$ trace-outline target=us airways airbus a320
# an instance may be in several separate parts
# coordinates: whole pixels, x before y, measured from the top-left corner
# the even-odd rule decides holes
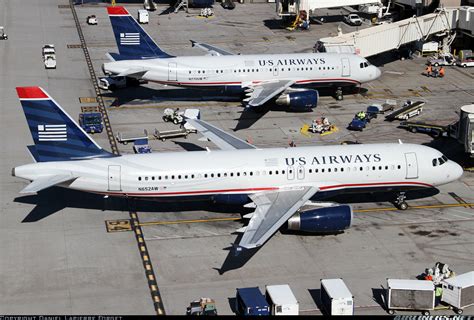
[[[237,55],[210,45],[192,41],[192,45],[208,51],[207,56],[172,56],[162,51],[153,40],[124,7],[108,7],[108,11],[119,52],[119,54],[109,53],[109,58],[114,61],[102,64],[104,74],[129,77],[173,86],[184,87],[221,89],[228,93],[246,94],[244,101],[250,107],[258,107],[275,98],[277,104],[286,105],[293,110],[306,110],[316,107],[319,95],[316,87],[331,87],[336,89],[336,96],[342,100],[342,87],[357,86],[376,79],[381,75],[381,71],[364,58],[354,54],[322,53],[304,53]]]
[[[236,248],[251,248],[262,246],[286,221],[289,229],[310,232],[336,232],[350,227],[353,218],[351,206],[310,201],[321,199],[329,192],[393,192],[395,201],[401,209],[407,209],[404,194],[407,190],[431,188],[454,181],[462,175],[462,168],[435,149],[426,146],[410,144],[372,144],[260,149],[203,121],[187,119],[193,126],[222,150],[215,151],[173,152],[148,154],[114,155],[104,150],[87,135],[44,90],[38,87],[19,87],[17,90],[35,145],[28,147],[36,163],[18,166],[11,171],[13,176],[32,181],[21,193],[37,192],[55,185],[72,189],[112,196],[179,200],[184,197],[193,199],[205,197],[220,203],[241,204],[256,210],[243,218],[250,218],[247,226],[239,230],[244,233]]]

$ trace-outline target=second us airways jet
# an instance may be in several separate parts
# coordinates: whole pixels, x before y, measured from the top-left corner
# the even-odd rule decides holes
[[[207,51],[206,56],[172,56],[161,50],[153,40],[124,7],[108,7],[108,12],[120,54],[109,54],[109,58],[114,61],[103,64],[103,70],[105,74],[135,78],[173,86],[184,87],[224,89],[228,93],[246,94],[244,100],[250,108],[260,106],[275,98],[277,104],[286,105],[293,110],[306,110],[316,107],[318,99],[317,87],[334,87],[338,97],[342,98],[342,87],[357,86],[376,79],[381,75],[381,71],[364,58],[354,54],[322,53],[304,53],[237,55],[210,45],[192,41],[193,45]]]

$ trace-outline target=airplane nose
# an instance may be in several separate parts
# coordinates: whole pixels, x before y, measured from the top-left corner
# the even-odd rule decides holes
[[[375,70],[375,79],[379,78],[380,77],[382,73],[380,69],[379,68],[374,66]]]
[[[450,182],[458,180],[462,175],[463,173],[463,169],[460,165],[453,161],[450,161],[450,168],[447,173],[447,178],[449,181]]]

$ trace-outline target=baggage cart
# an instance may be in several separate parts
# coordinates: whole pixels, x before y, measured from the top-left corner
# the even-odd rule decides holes
[[[474,271],[473,271],[450,278],[442,280],[443,293],[442,294],[441,301],[446,303],[452,306],[454,310],[457,314],[463,314],[463,309],[469,306],[474,305]]]
[[[387,310],[389,314],[394,314],[396,310],[400,310],[421,311],[423,315],[429,315],[431,310],[434,310],[435,306],[435,288],[433,282],[428,280],[395,279],[387,279],[387,287],[386,294]]]
[[[129,143],[127,142],[133,142],[137,140],[148,139],[148,133],[146,129],[144,130],[144,134],[139,136],[132,136],[128,137],[124,136],[123,135],[122,133],[118,132],[116,136],[116,140],[120,143],[124,144],[125,145]]]
[[[342,279],[321,279],[321,290],[320,290],[322,305],[326,312],[330,315],[353,315],[354,311],[354,297],[345,284]]]
[[[184,128],[179,128],[181,129],[174,130],[160,131],[157,129],[155,129],[154,135],[156,139],[163,140],[161,141],[166,141],[166,139],[183,137],[186,138],[189,133],[189,131]]]
[[[417,122],[402,121],[399,126],[399,127],[404,128],[414,133],[420,132],[427,133],[436,138],[443,136],[441,135],[446,135],[449,130],[449,125],[447,126],[440,125],[427,123],[426,122],[416,121]]]

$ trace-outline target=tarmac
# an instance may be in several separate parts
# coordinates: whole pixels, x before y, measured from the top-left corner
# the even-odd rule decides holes
[[[386,195],[342,196],[333,200],[353,205],[355,216],[352,228],[341,234],[321,236],[278,232],[252,257],[228,258],[228,248],[236,239],[234,231],[242,226],[239,209],[206,204],[137,202],[131,207],[127,201],[56,188],[49,189],[36,195],[19,195],[27,182],[11,177],[11,168],[32,161],[25,146],[33,143],[14,88],[18,86],[42,86],[76,120],[82,106],[98,104],[86,99],[96,97],[76,27],[68,1],[36,1],[26,5],[20,1],[4,0],[0,6],[0,25],[4,25],[10,40],[0,42],[0,109],[0,133],[4,137],[0,165],[0,314],[184,314],[190,301],[203,297],[215,298],[218,314],[233,314],[235,288],[257,286],[264,292],[265,285],[289,284],[299,302],[301,314],[320,314],[320,278],[343,278],[354,296],[356,314],[384,314],[384,289],[387,278],[413,279],[437,261],[448,263],[457,274],[472,271],[474,251],[474,207],[463,203],[474,203],[474,175],[467,171],[459,181],[440,187],[437,194],[411,194],[407,211],[394,210]],[[383,70],[382,78],[365,85],[359,93],[345,95],[344,100],[338,101],[323,91],[318,106],[313,112],[295,113],[275,108],[264,114],[244,114],[243,129],[234,132],[243,109],[240,102],[217,93],[206,93],[148,84],[140,87],[102,93],[114,135],[119,132],[127,135],[177,128],[161,119],[164,108],[199,108],[203,119],[261,147],[287,146],[293,140],[298,146],[338,144],[346,140],[368,143],[398,141],[431,145],[469,168],[472,164],[456,141],[446,138],[433,140],[429,135],[409,132],[380,117],[373,120],[363,132],[348,131],[346,127],[354,115],[371,103],[394,99],[400,104],[407,100],[427,102],[422,114],[413,119],[448,124],[457,120],[460,106],[474,102],[474,68],[448,67],[443,80],[421,76],[426,58],[400,61],[389,53],[370,60]],[[321,12],[328,24],[312,24],[309,31],[288,31],[280,28],[273,4],[236,4],[235,10],[224,10],[218,3],[214,7],[215,17],[198,18],[198,10],[160,15],[168,7],[160,6],[150,16],[150,23],[143,26],[166,52],[176,55],[200,55],[204,53],[190,44],[189,40],[202,41],[236,53],[310,52],[317,39],[337,34],[338,24],[345,33],[355,29],[340,22],[340,9]],[[95,72],[99,77],[106,52],[117,52],[106,10],[102,5],[75,6]],[[150,140],[153,152],[217,149],[211,142],[203,142],[197,133],[186,138],[167,141]],[[300,127],[323,115],[340,129],[326,136],[300,134]],[[56,70],[45,70],[41,58],[41,47],[47,43],[55,43],[58,66]],[[110,151],[109,139],[106,132],[92,135],[99,145]],[[86,17],[93,14],[98,18],[98,26],[86,25]],[[131,145],[117,144],[121,153],[133,153]],[[126,6],[135,17],[141,5]],[[431,313],[453,315],[453,310],[441,310]],[[140,235],[129,223],[140,225]],[[463,313],[474,314],[474,308],[469,307]]]

